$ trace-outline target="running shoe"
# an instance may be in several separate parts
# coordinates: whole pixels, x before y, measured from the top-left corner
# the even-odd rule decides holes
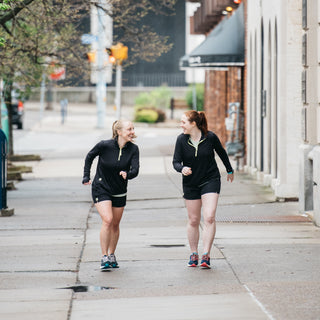
[[[198,258],[199,258],[197,253],[193,253],[190,255],[190,259],[188,263],[188,267],[197,267],[198,265]]]
[[[206,253],[202,255],[202,259],[201,262],[200,267],[205,269],[209,269],[211,268],[210,265],[210,258],[208,254]]]
[[[108,256],[106,255],[104,255],[101,260],[101,264],[100,268],[101,270],[105,270],[111,268],[111,263]]]
[[[110,262],[110,266],[113,268],[119,268],[118,264],[116,260],[116,258],[114,254],[110,254],[108,257]]]

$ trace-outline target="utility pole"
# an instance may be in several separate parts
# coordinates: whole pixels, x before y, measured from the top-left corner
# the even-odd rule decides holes
[[[116,103],[117,119],[120,119],[121,117],[121,96],[122,78],[122,67],[120,63],[116,65],[116,98],[115,96]]]
[[[112,68],[107,63],[107,57],[106,48],[112,45],[112,19],[107,12],[111,10],[110,5],[107,0],[98,0],[97,5],[92,7],[91,22],[91,33],[95,36],[95,40],[92,44],[92,49],[96,51],[96,63],[92,63],[91,82],[96,84],[96,98],[97,120],[97,128],[104,128],[105,124],[107,101],[107,82],[112,82]]]
[[[193,110],[198,111],[197,102],[197,94],[196,90],[195,75],[195,71],[193,67],[192,70],[192,75],[193,79],[192,90],[192,102]]]
[[[102,0],[98,0],[99,7],[97,8],[98,18],[98,33],[97,38],[98,42],[97,57],[97,72],[96,95],[97,117],[97,128],[104,128],[105,124],[106,108],[106,83],[104,79],[103,73],[104,63],[104,47],[103,45],[104,41],[103,37],[105,33],[104,32],[103,18],[105,14],[100,6],[103,6]]]
[[[117,119],[121,119],[121,99],[122,77],[122,62],[128,58],[128,47],[123,45],[122,43],[116,43],[118,44],[112,46],[109,50],[111,54],[109,57],[113,59],[113,62],[116,66],[116,94],[115,98],[116,110],[116,115]]]

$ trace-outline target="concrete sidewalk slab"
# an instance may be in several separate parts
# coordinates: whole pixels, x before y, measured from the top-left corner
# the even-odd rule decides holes
[[[63,290],[56,290],[40,288],[38,289],[32,289],[24,289],[0,290],[0,318],[8,320],[14,319],[33,320],[63,320],[67,319],[70,302],[72,295],[71,291]]]
[[[170,256],[170,252],[168,258],[164,260],[161,255],[157,260],[153,257],[143,256],[138,260],[133,259],[123,260],[120,254],[119,264],[120,268],[111,270],[106,272],[101,272],[96,261],[82,263],[79,278],[82,284],[86,285],[103,286],[112,287],[116,289],[108,292],[110,298],[117,296],[125,297],[130,293],[134,292],[135,297],[147,296],[151,293],[161,297],[163,291],[170,295],[178,292],[180,296],[182,292],[189,295],[206,294],[212,294],[219,291],[219,286],[225,287],[227,284],[239,288],[236,290],[244,290],[237,280],[232,276],[232,272],[228,267],[226,261],[222,259],[212,260],[213,269],[187,268],[185,259],[179,259],[179,253],[176,257]]]
[[[267,320],[269,319],[250,298],[249,294],[243,294],[186,296],[174,297],[149,297],[145,298],[113,299],[105,301],[98,300],[88,301],[74,301],[71,320],[92,319],[92,320],[99,319],[106,315],[111,320],[139,319],[144,320],[150,319],[155,320],[195,320],[210,320],[214,319],[225,320]]]
[[[269,189],[255,183],[246,175],[237,172],[234,183],[228,183],[222,166],[222,191],[218,208],[218,220],[227,222],[218,222],[212,262],[215,268],[209,270],[193,269],[185,267],[189,254],[186,231],[186,212],[181,190],[181,176],[172,169],[172,154],[176,137],[181,131],[178,127],[136,125],[142,165],[139,177],[129,182],[128,202],[121,225],[121,234],[116,254],[121,268],[107,272],[99,272],[100,257],[99,232],[101,221],[91,202],[90,187],[81,186],[82,166],[85,155],[95,143],[111,136],[112,113],[106,117],[106,130],[96,130],[94,120],[95,108],[77,107],[70,106],[67,122],[63,125],[59,124],[57,114],[46,114],[47,120],[29,130],[16,131],[15,145],[20,153],[39,152],[43,160],[34,164],[34,173],[24,175],[24,181],[17,183],[17,190],[8,193],[8,203],[15,208],[15,215],[7,218],[2,217],[0,225],[1,255],[7,257],[0,262],[0,285],[1,319],[53,319],[99,319],[108,316],[108,311],[117,311],[115,319],[126,319],[129,313],[130,319],[148,318],[175,319],[222,319],[315,320],[319,314],[319,278],[317,274],[319,267],[319,229],[309,222],[297,223],[296,203],[277,203]],[[70,286],[112,287],[116,289],[98,290],[93,292],[73,293],[71,289],[57,289]],[[22,270],[15,265],[20,253],[26,261],[28,270]],[[283,218],[291,217],[290,223],[279,222]],[[17,292],[17,301],[13,297],[13,292]]]
[[[264,244],[269,243],[270,245],[275,244],[286,244],[290,243],[294,245],[306,243],[313,244],[319,244],[320,240],[320,229],[315,227],[313,224],[309,223],[227,223],[218,223],[215,242],[219,246],[225,244],[244,244],[248,243],[259,244]]]
[[[3,271],[0,275],[0,286],[3,291],[4,289],[4,295],[7,290],[15,290],[26,289],[26,297],[30,297],[30,294],[27,293],[28,290],[34,290],[40,292],[44,289],[54,289],[68,286],[72,286],[77,280],[77,273],[72,270],[37,270],[36,265],[33,270],[25,271],[20,271],[14,272],[9,270],[7,271]],[[1,316],[1,308],[0,311],[0,319],[2,319]]]

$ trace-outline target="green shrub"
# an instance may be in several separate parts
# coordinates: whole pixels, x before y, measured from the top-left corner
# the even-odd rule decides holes
[[[204,107],[204,84],[196,84],[196,101],[197,111],[203,111]],[[193,107],[193,85],[189,85],[189,87],[186,96],[186,100],[189,107],[191,110]]]
[[[154,108],[147,107],[143,108],[137,108],[135,111],[135,121],[138,122],[144,122],[151,123],[160,122],[164,122],[166,118],[166,115],[164,111],[160,109]]]
[[[135,121],[138,122],[142,122],[153,123],[157,122],[158,118],[158,114],[156,110],[149,108],[140,108],[142,109],[137,109],[135,113]]]

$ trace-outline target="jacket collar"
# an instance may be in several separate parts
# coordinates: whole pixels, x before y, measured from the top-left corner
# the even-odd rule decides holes
[[[120,148],[119,144],[118,143],[118,137],[113,138],[114,141],[114,145],[119,148]],[[130,141],[126,143],[123,148],[127,148],[130,143]]]
[[[204,135],[202,131],[201,132],[201,136],[200,141],[202,141],[206,139],[207,135]],[[186,139],[189,140],[190,139],[191,141],[191,138],[189,134],[184,135],[188,138]]]

